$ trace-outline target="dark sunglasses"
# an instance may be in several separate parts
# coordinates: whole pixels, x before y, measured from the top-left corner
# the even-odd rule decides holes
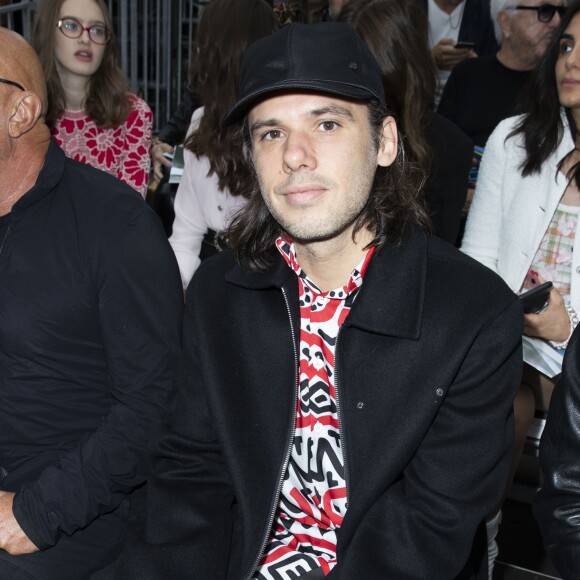
[[[18,88],[23,91],[27,91],[26,90],[23,86],[16,82],[11,80],[0,78],[0,83],[2,83],[14,86]]]
[[[557,12],[561,19],[566,11],[566,6],[558,6],[550,4],[543,4],[538,6],[523,6],[519,5],[511,7],[511,9],[520,10],[535,10],[537,14],[538,21],[545,23],[549,23]]]

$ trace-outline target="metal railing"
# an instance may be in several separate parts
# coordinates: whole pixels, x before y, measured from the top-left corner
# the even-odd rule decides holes
[[[133,90],[148,102],[154,113],[154,131],[158,130],[169,118],[180,100],[186,85],[189,64],[193,54],[194,31],[202,8],[210,0],[107,0],[112,15],[118,40],[121,67],[129,79]],[[29,40],[36,0],[0,0],[0,23],[19,32]]]

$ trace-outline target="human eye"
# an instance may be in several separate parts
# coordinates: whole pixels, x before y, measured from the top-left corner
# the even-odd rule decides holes
[[[104,39],[106,35],[106,30],[104,26],[100,25],[95,25],[90,28],[90,34],[94,37],[98,39]]]
[[[62,21],[62,25],[67,31],[75,33],[78,32],[79,28],[80,28],[80,24],[74,20],[70,19],[65,19]]]
[[[281,136],[281,131],[277,129],[273,129],[265,132],[260,135],[260,140],[263,141],[273,141],[279,139]]]
[[[559,54],[564,54],[569,53],[572,49],[572,43],[568,40],[561,40],[559,44]]]
[[[340,126],[337,122],[328,120],[324,120],[326,121],[323,121],[319,124],[319,128],[324,132],[332,132],[336,130]]]

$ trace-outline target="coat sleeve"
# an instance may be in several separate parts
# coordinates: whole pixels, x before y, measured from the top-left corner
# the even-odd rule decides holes
[[[508,159],[512,156],[508,155],[508,148],[515,146],[512,141],[505,143],[506,131],[506,125],[503,121],[494,131],[487,142],[481,163],[472,205],[469,211],[462,243],[461,251],[469,255],[495,272],[498,272],[498,260],[502,242],[504,194],[506,195],[504,184],[506,173],[518,172],[520,168],[509,166]]]
[[[328,579],[356,578],[358,569],[365,568],[367,578],[447,580],[458,577],[468,562],[476,531],[499,500],[506,482],[511,459],[513,438],[513,400],[521,378],[522,360],[521,346],[522,318],[521,309],[516,299],[510,297],[509,304],[498,312],[476,335],[433,420],[418,443],[414,455],[402,474],[372,505],[357,528],[353,539]]]
[[[15,495],[14,514],[25,533],[41,549],[54,545],[63,534],[69,535],[91,523],[99,515],[114,510],[127,494],[145,481],[150,467],[150,455],[160,436],[161,427],[174,403],[176,370],[180,339],[182,295],[176,263],[156,216],[138,199],[139,209],[128,219],[122,231],[108,232],[110,236],[100,257],[95,291],[98,295],[99,321],[107,364],[109,383],[94,388],[110,389],[112,405],[96,430],[85,434],[74,447],[59,460],[42,471],[36,480],[23,486]]]
[[[533,504],[534,514],[539,523],[545,546],[551,559],[564,579],[574,579],[580,577],[580,361],[579,357],[580,341],[580,331],[576,331],[566,351],[562,376],[554,391],[547,420],[540,447],[540,464],[544,479],[543,485]]]
[[[195,333],[200,327],[194,316],[194,308],[186,306],[183,327],[183,345],[179,373],[179,394],[176,408],[169,430],[160,443],[153,473],[148,482],[147,497],[147,520],[145,536],[134,543],[124,556],[116,576],[125,580],[180,578],[225,578],[231,537],[231,509],[234,502],[234,493],[204,394],[202,370],[196,355],[197,350]]]

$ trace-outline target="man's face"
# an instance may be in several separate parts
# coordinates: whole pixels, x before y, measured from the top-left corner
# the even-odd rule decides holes
[[[505,17],[504,33],[505,37],[504,42],[509,43],[511,49],[521,62],[523,68],[531,69],[535,67],[546,50],[560,21],[560,17],[557,11],[549,22],[545,23],[538,20],[538,13],[534,10],[512,10]],[[521,6],[538,6],[549,3],[555,6],[564,6],[564,0],[552,0],[548,3],[544,0],[522,0],[516,5]]]
[[[383,140],[377,150],[373,138],[367,105],[321,94],[303,94],[299,93],[272,97],[255,106],[250,113],[248,119],[252,145],[253,160],[264,200],[274,218],[298,242],[305,243],[334,238],[352,231],[352,226],[364,207],[369,197],[377,165],[389,166],[396,158],[397,138],[395,122],[389,116],[383,121]]]

